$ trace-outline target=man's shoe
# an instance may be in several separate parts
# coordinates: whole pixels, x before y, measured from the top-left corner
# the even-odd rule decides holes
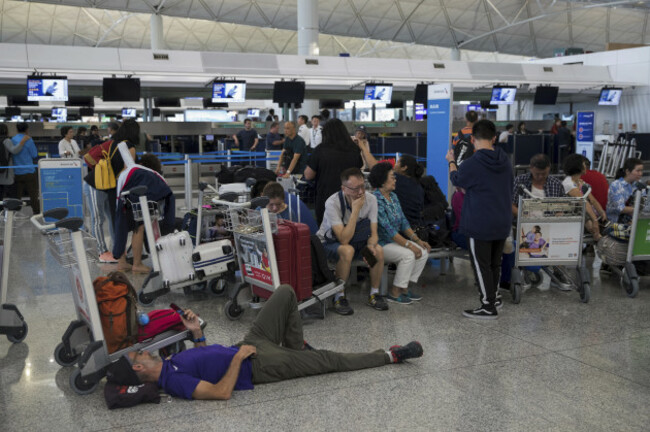
[[[562,271],[554,267],[553,274],[556,279],[551,279],[551,284],[557,288],[562,291],[572,291],[573,288],[570,282]]]
[[[400,304],[407,305],[412,304],[413,302],[407,295],[403,294],[402,294],[398,297],[394,297],[389,294],[386,298],[387,298],[388,301]]]
[[[337,313],[341,315],[351,315],[355,312],[354,311],[349,305],[348,301],[345,297],[341,297],[337,300],[334,300],[333,303],[336,314]]]
[[[467,310],[463,311],[463,316],[470,318],[485,320],[494,320],[498,318],[498,313],[496,308],[493,310],[489,309],[485,306],[481,306],[480,308]]]
[[[416,294],[409,290],[406,295],[409,298],[413,301],[418,301],[422,300],[422,296]]]
[[[387,304],[382,296],[378,294],[371,294],[368,299],[368,300],[367,304],[377,310],[379,310],[383,311],[388,310],[388,304]]]
[[[100,263],[109,263],[113,264],[118,262],[110,251],[107,251],[99,255],[99,259]]]
[[[421,357],[423,354],[423,349],[420,343],[416,341],[413,341],[404,346],[397,345],[393,346],[389,349],[391,354],[393,363],[401,363],[408,359]]]
[[[501,296],[497,296],[496,300],[495,301],[495,306],[497,309],[501,309],[503,307],[503,303],[502,298]]]

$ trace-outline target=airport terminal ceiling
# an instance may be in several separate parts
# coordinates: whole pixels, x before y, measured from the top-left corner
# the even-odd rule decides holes
[[[461,59],[475,61],[515,61],[535,57],[551,57],[557,48],[579,47],[587,51],[603,51],[608,43],[646,44],[649,1],[484,0],[318,0],[320,35],[319,42],[321,55],[337,55],[343,52],[360,57],[429,58],[449,58],[451,48],[461,48]],[[149,48],[149,15],[158,13],[164,16],[164,39],[168,49],[289,54],[297,53],[297,0],[36,0],[24,1],[0,0],[2,15],[0,37],[2,42],[140,48]]]

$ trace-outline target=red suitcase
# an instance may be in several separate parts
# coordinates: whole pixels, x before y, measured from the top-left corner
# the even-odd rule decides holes
[[[292,286],[296,294],[297,300],[301,301],[312,296],[311,252],[310,233],[309,227],[305,224],[292,222],[287,220],[278,220],[278,233],[273,235],[274,245],[280,280],[282,284],[288,284]],[[269,298],[272,293],[267,290],[257,286],[253,286],[253,293],[262,298]]]

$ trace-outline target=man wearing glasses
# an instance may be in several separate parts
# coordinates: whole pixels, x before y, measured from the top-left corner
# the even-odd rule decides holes
[[[387,303],[379,293],[379,289],[384,262],[383,249],[378,243],[377,222],[378,208],[377,201],[373,194],[365,191],[365,184],[363,175],[359,168],[354,167],[344,170],[341,174],[342,189],[328,198],[325,204],[325,209],[323,221],[317,234],[323,244],[328,259],[336,262],[336,277],[348,281],[352,260],[362,258],[362,251],[367,248],[366,254],[371,253],[376,260],[375,264],[370,266],[371,291],[368,300],[368,305],[377,310],[384,311],[388,309]],[[342,315],[352,315],[353,311],[343,293],[339,293],[333,298],[335,311]]]

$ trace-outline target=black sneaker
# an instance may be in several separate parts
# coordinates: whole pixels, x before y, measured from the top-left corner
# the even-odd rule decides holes
[[[348,300],[344,297],[340,297],[338,300],[334,299],[333,302],[335,312],[341,315],[351,315],[355,312],[354,311],[349,305]]]
[[[368,300],[367,304],[377,310],[379,310],[383,311],[388,310],[388,305],[382,296],[378,294],[371,294],[368,299]]]
[[[499,295],[496,299],[494,304],[497,309],[501,309],[503,307],[503,303],[501,295],[500,297]]]
[[[391,352],[392,356],[393,363],[401,363],[406,360],[413,358],[420,358],[423,354],[423,349],[420,343],[416,341],[413,341],[404,346],[397,345],[390,347],[389,351]]]
[[[494,320],[498,318],[498,313],[496,309],[492,310],[484,306],[474,309],[466,310],[463,312],[463,316],[470,318],[486,320]]]

